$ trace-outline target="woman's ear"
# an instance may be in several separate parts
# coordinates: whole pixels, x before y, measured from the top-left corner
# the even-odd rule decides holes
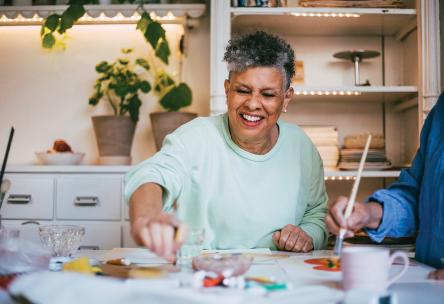
[[[287,112],[287,108],[289,103],[293,97],[294,93],[294,89],[290,86],[285,93],[284,102],[282,110],[283,112]]]
[[[224,81],[224,85],[225,93],[226,97],[228,97],[228,95],[230,83],[229,79],[227,79]]]

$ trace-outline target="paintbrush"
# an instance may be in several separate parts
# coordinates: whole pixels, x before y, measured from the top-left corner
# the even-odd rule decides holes
[[[368,152],[372,136],[369,133],[367,140],[364,151],[361,158],[356,178],[353,185],[350,197],[348,201],[344,216],[345,220],[349,217],[353,209],[360,181],[364,167]],[[334,255],[339,255],[342,250],[344,237],[347,231],[345,228],[340,228],[339,234],[336,239],[334,250]]]
[[[3,179],[6,166],[13,137],[15,129],[12,126],[11,128],[8,141],[7,146],[2,165],[0,173],[0,189],[0,209],[2,204],[5,193],[9,190],[10,184],[9,179],[6,183],[6,179],[4,184]]]

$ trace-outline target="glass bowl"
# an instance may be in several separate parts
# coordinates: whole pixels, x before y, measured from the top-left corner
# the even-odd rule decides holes
[[[253,257],[247,255],[239,254],[224,254],[216,253],[214,254],[204,254],[193,258],[193,268],[196,270],[201,270],[209,272],[213,272],[217,274],[222,275],[225,277],[238,276],[244,274],[250,267],[253,261]]]
[[[80,226],[70,225],[49,225],[45,226],[39,226],[39,233],[40,239],[44,247],[48,248],[51,252],[53,257],[68,257],[76,252],[80,244],[85,233],[85,228]]]

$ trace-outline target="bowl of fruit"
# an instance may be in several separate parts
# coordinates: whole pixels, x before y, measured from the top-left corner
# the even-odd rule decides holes
[[[77,165],[81,163],[85,155],[84,153],[74,152],[68,144],[63,140],[56,140],[54,143],[52,148],[46,151],[42,152],[37,152],[35,153],[40,162],[44,165]]]

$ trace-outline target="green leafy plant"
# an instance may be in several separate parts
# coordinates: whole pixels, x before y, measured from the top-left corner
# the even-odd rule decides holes
[[[191,104],[192,94],[188,85],[173,78],[164,68],[169,64],[170,49],[164,29],[160,23],[152,19],[143,6],[143,0],[129,0],[130,3],[139,3],[137,9],[141,17],[137,23],[136,29],[141,32],[152,49],[146,59],[140,59],[136,64],[143,62],[141,66],[150,72],[155,93],[158,97],[160,105],[167,111],[176,111]],[[90,99],[90,104],[97,104],[102,97],[108,99],[111,105],[121,107],[115,111],[115,115],[123,115],[129,112],[133,120],[138,116],[138,110],[140,106],[135,107],[140,101],[135,93],[135,86],[131,86],[134,80],[133,78],[122,78],[120,71],[131,72],[129,62],[125,65],[118,60],[111,64],[104,62],[97,64],[96,69],[101,76],[96,82],[95,92]],[[42,48],[53,49],[57,44],[65,48],[64,42],[59,39],[58,35],[63,37],[66,33],[85,13],[84,4],[96,4],[98,0],[69,0],[67,9],[61,14],[52,14],[45,19],[41,29]],[[118,103],[112,100],[114,95],[125,100]],[[140,89],[143,93],[147,88],[146,83],[152,87],[146,80]],[[107,97],[106,92],[116,92]],[[118,90],[115,86],[118,78],[119,82]],[[128,92],[121,88],[132,88]],[[126,0],[118,0],[122,3]],[[112,77],[115,82],[111,82]],[[110,83],[111,87],[106,84]]]
[[[142,58],[137,58],[132,63],[128,55],[134,50],[130,49],[122,49],[122,52],[125,56],[118,59],[111,63],[103,61],[96,65],[95,70],[99,73],[99,77],[95,82],[93,95],[89,99],[89,104],[93,106],[97,105],[101,99],[105,99],[109,104],[113,110],[115,116],[123,116],[128,113],[133,121],[136,122],[139,120],[139,111],[142,103],[139,97],[139,92],[147,93],[151,90],[151,86],[149,82],[143,79],[136,71],[137,66],[145,70],[149,70],[149,66],[146,60]]]

